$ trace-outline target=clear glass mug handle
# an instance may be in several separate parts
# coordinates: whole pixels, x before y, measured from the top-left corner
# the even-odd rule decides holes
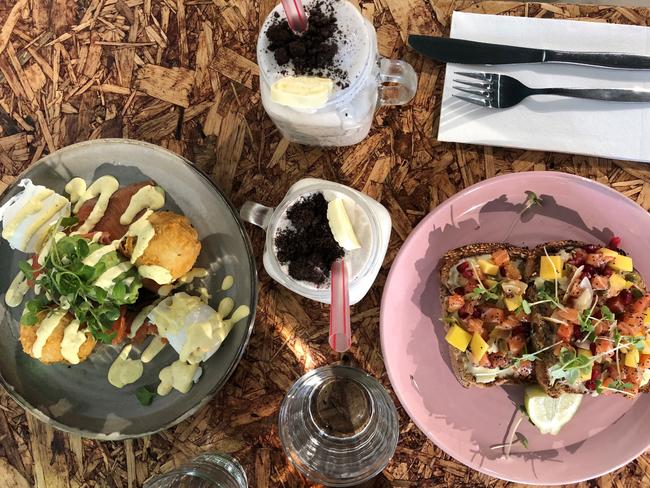
[[[407,103],[415,96],[418,81],[416,72],[410,64],[404,61],[384,58],[380,58],[379,63],[380,67],[379,78],[380,83],[379,90],[379,105],[402,105]]]
[[[274,209],[251,201],[246,201],[242,206],[239,212],[241,219],[266,230],[272,216]]]

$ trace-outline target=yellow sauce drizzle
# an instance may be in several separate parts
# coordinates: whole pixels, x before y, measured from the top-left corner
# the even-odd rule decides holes
[[[230,297],[225,297],[220,301],[217,311],[222,318],[228,316],[232,311],[234,307],[234,300]]]
[[[108,269],[98,277],[96,281],[93,283],[94,285],[107,290],[113,283],[115,279],[132,268],[131,263],[127,262],[122,262]]]
[[[162,297],[168,296],[173,290],[198,278],[204,278],[208,276],[208,271],[203,268],[194,268],[178,279],[177,283],[174,283],[161,286],[158,290],[158,295]],[[199,288],[197,291],[201,294],[201,298],[206,304],[210,297],[206,288]]]
[[[178,280],[182,283],[189,283],[195,279],[200,278],[204,278],[208,276],[208,271],[204,268],[193,268]]]
[[[141,361],[144,363],[148,363],[155,358],[155,356],[164,349],[167,343],[163,341],[163,338],[159,336],[154,336],[150,343],[143,352],[141,356]]]
[[[140,311],[135,317],[131,325],[131,328],[128,337],[131,338],[135,337],[138,330],[144,323],[149,313],[154,308],[155,304],[152,304],[147,306],[140,310]]]
[[[136,237],[137,239],[136,243],[133,249],[132,254],[130,259],[131,263],[135,263],[138,258],[142,256],[151,240],[155,234],[155,230],[147,218],[153,213],[151,210],[147,210],[138,220],[130,225],[127,231],[126,236]]]
[[[86,182],[82,178],[76,177],[69,181],[66,185],[64,189],[70,196],[70,202],[74,203],[80,200],[80,199],[86,191]],[[75,209],[75,214],[77,210],[79,209]]]
[[[142,361],[139,360],[129,359],[128,356],[132,348],[131,343],[122,350],[111,366],[108,372],[108,380],[114,387],[121,388],[136,381],[142,376],[144,368]]]
[[[162,285],[170,283],[173,279],[171,273],[165,268],[161,266],[155,265],[143,265],[138,267],[138,271],[140,275],[144,278],[148,278],[153,280],[158,284]]]
[[[7,306],[14,308],[20,305],[26,293],[28,292],[29,288],[25,275],[20,270],[11,283],[6,292],[5,299]],[[31,263],[31,259],[27,262]]]
[[[120,224],[125,225],[130,224],[138,213],[146,208],[156,210],[164,206],[165,200],[163,189],[149,185],[139,189],[132,197],[127,208],[120,218]]]
[[[95,266],[101,259],[105,255],[116,250],[119,243],[119,241],[113,241],[112,243],[101,247],[96,250],[83,259],[83,264],[90,266]]]
[[[92,184],[91,184],[75,204],[74,212],[77,213],[83,204],[87,201],[93,198],[98,197],[97,201],[94,206],[90,214],[84,223],[78,229],[79,233],[85,233],[90,232],[103,216],[108,206],[110,197],[119,189],[119,183],[117,179],[111,176],[103,176],[98,179]]]
[[[43,349],[47,341],[47,340],[59,324],[61,320],[67,313],[65,310],[57,309],[46,316],[46,318],[38,325],[37,336],[32,348],[32,356],[38,359],[41,357]]]
[[[204,303],[208,303],[208,302],[212,296],[208,293],[208,291],[206,287],[200,287],[195,290],[199,293],[201,299]]]
[[[177,287],[173,284],[166,284],[168,285],[163,285],[159,287],[158,292],[157,292],[159,296],[164,297],[166,297]]]
[[[233,286],[234,282],[234,277],[231,275],[227,275],[223,280],[221,288],[222,291],[226,291],[230,289]]]
[[[169,336],[178,332],[183,326],[186,315],[199,306],[204,305],[199,298],[185,293],[178,293],[166,299],[153,309],[150,314],[151,321],[156,325],[161,336]]]
[[[61,198],[52,204],[46,212],[45,212],[29,226],[23,236],[22,242],[22,246],[24,249],[37,231],[46,224],[64,207],[68,204],[65,198]],[[45,229],[45,234],[41,238],[41,242],[45,237],[49,229]]]
[[[229,320],[233,325],[243,319],[249,316],[250,314],[250,309],[248,306],[244,305],[240,305],[235,311],[232,315]]]
[[[14,234],[19,225],[23,222],[26,217],[30,215],[35,214],[41,211],[43,207],[43,201],[53,195],[54,191],[49,189],[45,189],[40,191],[29,200],[16,214],[13,219],[6,224],[3,229],[2,236],[4,239],[9,240]]]
[[[182,393],[187,393],[190,389],[192,385],[194,377],[199,367],[198,364],[188,364],[178,359],[170,365],[162,369],[159,374],[160,383],[157,389],[157,395],[164,396],[170,393],[173,388]]]
[[[79,331],[80,322],[76,318],[68,324],[64,330],[64,335],[61,344],[61,353],[65,360],[72,364],[78,364],[80,361],[78,354],[81,347],[86,341],[86,335],[83,331]]]

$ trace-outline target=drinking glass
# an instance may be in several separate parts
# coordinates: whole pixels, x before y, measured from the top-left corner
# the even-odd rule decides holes
[[[404,61],[384,58],[379,55],[375,30],[373,25],[363,17],[356,6],[346,0],[340,0],[336,5],[336,17],[348,26],[349,35],[340,46],[342,52],[338,55],[340,65],[347,66],[351,82],[346,88],[336,91],[323,106],[313,109],[300,109],[280,104],[271,99],[271,86],[286,74],[286,70],[278,65],[269,49],[269,41],[265,34],[274,19],[287,17],[281,5],[277,5],[266,19],[258,38],[257,49],[257,59],[260,70],[260,86],[262,103],[267,113],[284,136],[292,142],[309,145],[330,146],[346,146],[358,143],[368,135],[376,107],[384,105],[401,105],[411,101],[417,89],[417,76],[412,66]],[[311,5],[315,1],[307,0],[305,6]]]
[[[296,293],[319,302],[329,304],[331,300],[330,287],[316,287],[295,279],[288,275],[278,260],[274,243],[277,231],[285,224],[287,210],[301,198],[315,192],[330,192],[349,198],[364,210],[370,223],[371,230],[369,239],[370,254],[368,260],[360,271],[349,278],[349,298],[351,306],[357,303],[367,294],[378,275],[388,247],[392,225],[390,215],[384,206],[363,193],[338,183],[312,178],[305,178],[295,183],[289,190],[282,201],[273,209],[251,201],[246,201],[240,210],[240,217],[245,221],[262,228],[266,233],[263,263],[268,274],[279,283]]]
[[[397,412],[389,395],[377,380],[361,370],[347,365],[333,365],[319,368],[304,375],[293,385],[281,405],[279,417],[279,433],[285,453],[298,470],[313,481],[327,486],[342,487],[352,486],[368,480],[379,474],[387,465],[397,446],[399,429]]]
[[[144,488],[247,488],[248,484],[245,472],[241,465],[233,458],[225,454],[213,453],[204,453],[178,468],[165,474],[159,475],[145,482]]]

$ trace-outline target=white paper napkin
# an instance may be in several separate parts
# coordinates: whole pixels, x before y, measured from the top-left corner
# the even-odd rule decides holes
[[[438,136],[439,140],[582,154],[612,158],[650,162],[650,103],[620,103],[573,99],[553,96],[535,96],[510,109],[492,109],[476,106],[452,97],[453,80],[455,71],[485,71],[511,75],[532,87],[621,88],[639,88],[650,89],[650,71],[616,70],[573,65],[545,64],[500,65],[488,66],[448,64],[445,77],[440,124]],[[646,27],[562,20],[489,15],[454,12],[452,18],[451,37],[486,42],[559,50],[621,52],[650,55],[650,29]]]

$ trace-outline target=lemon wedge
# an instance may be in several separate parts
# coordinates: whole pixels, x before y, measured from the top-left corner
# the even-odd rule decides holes
[[[333,81],[327,78],[307,76],[288,76],[276,81],[271,87],[271,99],[279,104],[294,108],[311,109],[318,108],[324,105],[327,101],[333,89]]]
[[[346,250],[350,250],[359,249],[361,246],[357,238],[347,212],[343,199],[337,198],[328,203],[327,216],[330,228],[334,238],[341,247]]]
[[[573,417],[577,411],[581,403],[583,395],[577,394],[566,393],[557,398],[549,397],[539,386],[526,387],[525,394],[525,407],[531,421],[539,429],[542,434],[546,434],[557,435],[560,431]]]

